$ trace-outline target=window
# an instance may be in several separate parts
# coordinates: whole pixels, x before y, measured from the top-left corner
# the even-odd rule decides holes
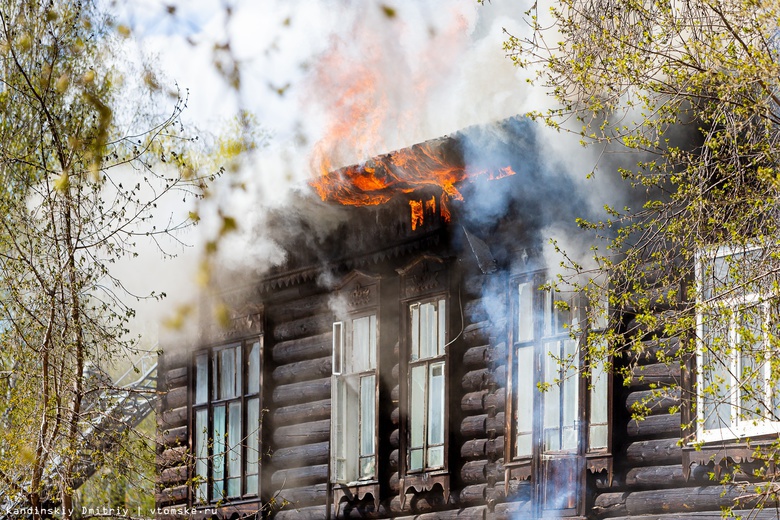
[[[777,281],[774,275],[765,274],[767,258],[763,249],[751,248],[739,250],[723,247],[715,250],[713,254],[701,253],[697,264],[700,295],[697,305],[697,332],[700,339],[697,355],[697,409],[698,440],[706,442],[769,434],[780,433],[780,390],[776,363],[773,371],[772,359],[776,357],[778,312]]]
[[[194,503],[209,503],[244,497],[255,497],[259,495],[260,452],[261,376],[261,340],[257,339],[213,348],[196,354],[194,361],[193,418],[193,443],[195,487]]]
[[[376,431],[377,425],[377,320],[376,313],[333,324],[332,435],[332,479],[334,483],[356,484],[362,481],[375,481],[377,477]]]
[[[512,321],[510,341],[509,364],[507,431],[509,435],[506,451],[506,483],[513,479],[541,482],[532,495],[537,517],[552,514],[562,516],[582,514],[585,467],[597,473],[605,469],[611,477],[611,459],[609,451],[610,379],[602,361],[590,363],[585,346],[587,336],[594,342],[603,323],[588,327],[585,318],[584,298],[577,294],[539,289],[548,281],[542,272],[517,278],[512,285]]]
[[[437,300],[411,304],[409,308],[410,322],[410,347],[408,363],[409,383],[409,435],[407,455],[407,472],[413,472],[443,468],[445,453],[445,374],[446,300],[442,298]]]

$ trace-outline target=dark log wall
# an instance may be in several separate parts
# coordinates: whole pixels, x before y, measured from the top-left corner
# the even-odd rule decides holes
[[[189,498],[189,489],[187,485],[190,464],[188,442],[188,400],[189,371],[182,359],[167,356],[162,359],[170,362],[168,366],[162,363],[159,371],[158,390],[164,392],[157,411],[157,453],[156,462],[158,469],[158,491],[155,496],[155,501],[159,507],[177,508],[187,506]],[[160,516],[161,519],[174,518],[174,515]]]

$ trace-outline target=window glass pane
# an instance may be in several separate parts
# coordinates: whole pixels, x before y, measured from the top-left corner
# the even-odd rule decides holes
[[[224,457],[225,453],[225,405],[219,405],[213,407],[213,438],[212,474],[213,480],[212,499],[217,500],[223,497],[223,491],[224,467],[225,461]]]
[[[446,331],[446,301],[442,298],[438,303],[438,354],[441,355],[445,353]]]
[[[608,399],[608,375],[605,370],[603,361],[592,362],[591,371],[590,398],[590,418],[589,449],[607,448]]]
[[[258,494],[258,481],[260,450],[259,442],[260,426],[260,410],[259,399],[256,398],[247,400],[247,430],[246,453],[246,494]]]
[[[430,365],[430,377],[428,425],[428,445],[443,444],[444,440],[444,402],[445,398],[444,391],[444,363],[438,363]]]
[[[428,448],[428,455],[427,468],[433,468],[440,467],[444,465],[444,450],[443,446],[437,446]]]
[[[424,359],[431,356],[431,325],[430,321],[432,304],[427,303],[420,306],[420,359]]]
[[[231,348],[220,350],[219,356],[220,374],[220,381],[218,399],[230,398],[235,396],[236,378],[236,372],[235,368],[236,364],[235,353],[235,349]]]
[[[260,342],[255,342],[251,345],[247,368],[247,392],[250,394],[254,394],[259,393],[260,385]]]
[[[577,346],[577,340],[573,339],[564,340],[564,354],[565,356],[563,361],[565,370],[562,385],[563,393],[561,406],[562,410],[562,444],[561,449],[571,450],[577,448],[578,440],[577,429],[578,419],[577,414],[579,409],[578,405],[579,395],[579,358]]]
[[[228,467],[228,478],[230,479],[228,483],[227,494],[232,497],[240,495],[240,480],[242,465],[241,402],[235,402],[229,404],[228,413],[228,441],[227,445]]]
[[[360,469],[361,473],[361,479],[370,479],[375,477],[376,457],[374,456],[369,456],[367,457],[361,457]]]
[[[377,328],[376,315],[371,315],[369,318],[369,369],[376,369]]]
[[[421,365],[412,367],[411,376],[410,409],[410,448],[422,447],[424,442],[425,397],[426,375],[426,365]]]
[[[699,371],[701,379],[701,385],[698,391],[703,403],[701,412],[704,420],[704,428],[708,430],[731,427],[731,377],[730,372],[734,351],[729,345],[729,320],[719,320],[710,315],[703,317],[702,335],[705,346],[702,356],[702,366]]]
[[[195,454],[196,458],[195,465],[195,474],[198,479],[198,483],[196,489],[196,499],[199,503],[207,501],[208,485],[208,409],[200,409],[195,412]]]
[[[545,451],[556,451],[561,449],[560,436],[560,398],[561,392],[559,384],[560,376],[560,363],[559,342],[547,342],[544,346],[544,382],[549,385],[543,395],[543,405],[544,409],[543,418],[543,438]]]
[[[534,346],[517,348],[516,365],[517,371],[515,395],[517,399],[516,422],[517,442],[515,456],[522,457],[531,455],[531,443],[533,427],[534,372]]]
[[[410,306],[411,314],[411,337],[410,360],[414,361],[420,358],[420,335],[419,331],[420,325],[420,304],[414,304]]]
[[[410,456],[409,469],[413,471],[423,469],[423,448],[418,448],[416,449],[410,449]]]
[[[196,357],[196,367],[195,390],[195,404],[207,403],[208,399],[208,356],[204,354]]]
[[[375,450],[375,422],[376,418],[375,413],[375,375],[361,377],[361,384],[360,407],[361,410],[360,423],[360,456],[374,455]]]
[[[766,381],[764,373],[764,346],[762,328],[762,310],[759,304],[755,303],[743,306],[738,314],[738,325],[736,336],[740,359],[739,378],[739,392],[740,420],[751,421],[761,420],[768,417],[764,403],[766,392]]]
[[[370,339],[370,318],[368,316],[352,320],[352,342],[351,367],[350,372],[360,372],[370,369],[370,355],[369,351],[371,342]]]
[[[547,337],[551,336],[553,334],[554,326],[553,301],[552,290],[543,290],[544,306],[543,335]]]
[[[342,322],[336,322],[333,324],[332,337],[333,350],[332,373],[335,375],[341,374],[343,369],[343,326]]]
[[[533,318],[533,298],[534,290],[531,282],[525,282],[518,285],[517,336],[515,342],[521,342],[530,341],[534,339]]]

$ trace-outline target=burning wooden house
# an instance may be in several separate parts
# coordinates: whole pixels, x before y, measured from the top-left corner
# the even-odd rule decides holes
[[[654,353],[676,348],[677,338],[648,338],[641,356],[630,360],[636,376],[627,383],[598,364],[583,370],[582,335],[603,325],[586,321],[585,301],[576,294],[540,290],[556,268],[542,253],[544,229],[554,222],[564,233],[584,206],[569,179],[541,171],[529,122],[514,118],[491,128],[472,129],[330,173],[315,185],[325,202],[306,201],[311,216],[281,215],[276,225],[296,229],[285,238],[287,261],[258,280],[226,294],[233,316],[231,328],[204,327],[199,344],[169,350],[161,357],[159,385],[165,392],[159,417],[160,508],[176,519],[185,511],[202,518],[454,518],[720,518],[721,507],[732,505],[735,497],[705,475],[714,467],[751,455],[745,448],[727,447],[702,452],[681,446],[681,425],[691,420],[678,388],[692,385],[690,373],[660,360]],[[631,419],[631,404],[645,401],[660,385],[670,388],[663,398],[652,397],[645,420]],[[625,308],[622,319],[627,328],[634,316]]]

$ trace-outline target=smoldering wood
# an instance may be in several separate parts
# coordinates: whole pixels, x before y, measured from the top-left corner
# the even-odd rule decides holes
[[[280,406],[296,404],[303,404],[308,401],[320,401],[330,398],[331,388],[331,377],[326,377],[320,379],[277,386],[274,390],[272,398],[275,404]]]
[[[465,463],[460,470],[460,475],[461,479],[464,484],[479,484],[487,482],[487,474],[486,469],[488,463],[482,459],[477,461],[470,461]]]
[[[322,334],[332,330],[333,317],[329,314],[320,314],[312,316],[284,322],[277,324],[273,329],[273,338],[275,342],[291,340],[308,336],[314,336]]]
[[[286,384],[310,380],[329,376],[332,372],[332,357],[327,357],[295,362],[279,366],[273,370],[272,377],[277,384]]]
[[[501,412],[492,417],[488,416],[485,427],[488,435],[493,436],[499,436],[504,435],[505,425],[505,412]]]
[[[278,499],[286,500],[297,507],[304,507],[319,504],[324,504],[327,497],[327,483],[317,484],[294,488],[286,487],[280,491]]]
[[[463,365],[470,368],[479,367],[484,367],[486,362],[486,354],[488,350],[488,345],[481,346],[478,346],[467,349],[463,356]]]
[[[482,369],[474,370],[465,373],[461,380],[461,386],[464,391],[468,392],[472,392],[480,390],[486,387],[486,382],[489,376],[489,371],[486,367]]]
[[[173,388],[165,394],[165,407],[170,409],[185,406],[187,405],[188,390],[187,386],[181,386],[179,387]]]
[[[277,428],[273,433],[273,440],[275,445],[280,448],[306,444],[311,444],[328,441],[330,433],[330,420],[323,420],[291,425]]]
[[[329,419],[331,412],[331,399],[324,399],[322,400],[287,406],[279,407],[271,413],[271,419],[274,426],[283,426],[307,421]]]
[[[461,408],[464,412],[471,413],[478,413],[484,411],[484,399],[488,392],[487,390],[480,390],[475,392],[471,392],[464,395],[461,400]]]
[[[271,456],[271,463],[277,468],[287,468],[320,464],[324,464],[328,462],[329,452],[329,441],[311,444],[307,444],[298,446],[293,446],[286,448],[282,448],[275,450]]]
[[[673,386],[680,383],[681,369],[679,363],[668,364],[662,363],[647,365],[640,365],[632,367],[632,378],[629,384],[629,388],[638,388],[647,387],[651,385]]]
[[[460,432],[463,437],[469,439],[476,437],[484,437],[487,418],[487,414],[480,414],[482,415],[471,416],[464,418],[460,427]]]
[[[658,465],[677,464],[682,462],[682,448],[678,445],[679,437],[673,437],[656,440],[639,441],[628,444],[626,451],[626,459],[628,464],[633,465]]]
[[[481,459],[485,457],[486,445],[488,441],[485,439],[474,439],[466,441],[462,444],[460,453],[462,458],[467,460],[476,459]]]
[[[272,357],[275,363],[280,364],[284,364],[311,359],[330,356],[332,352],[332,330],[322,334],[310,336],[294,340],[285,341],[275,344],[272,350]]]
[[[681,402],[681,392],[680,388],[674,387],[666,387],[661,389],[639,391],[630,393],[626,399],[626,407],[627,411],[632,412],[635,410],[649,409],[650,415],[664,413],[668,413],[670,408],[675,407],[679,409]]]
[[[637,420],[633,419],[628,422],[627,429],[628,436],[637,437],[667,435],[681,435],[680,413],[674,414],[667,414],[655,415],[647,417],[642,420]]]
[[[321,464],[319,465],[311,465],[303,467],[277,470],[272,474],[271,483],[275,488],[280,489],[287,487],[300,487],[306,485],[321,483],[326,483],[328,476],[328,464]]]

